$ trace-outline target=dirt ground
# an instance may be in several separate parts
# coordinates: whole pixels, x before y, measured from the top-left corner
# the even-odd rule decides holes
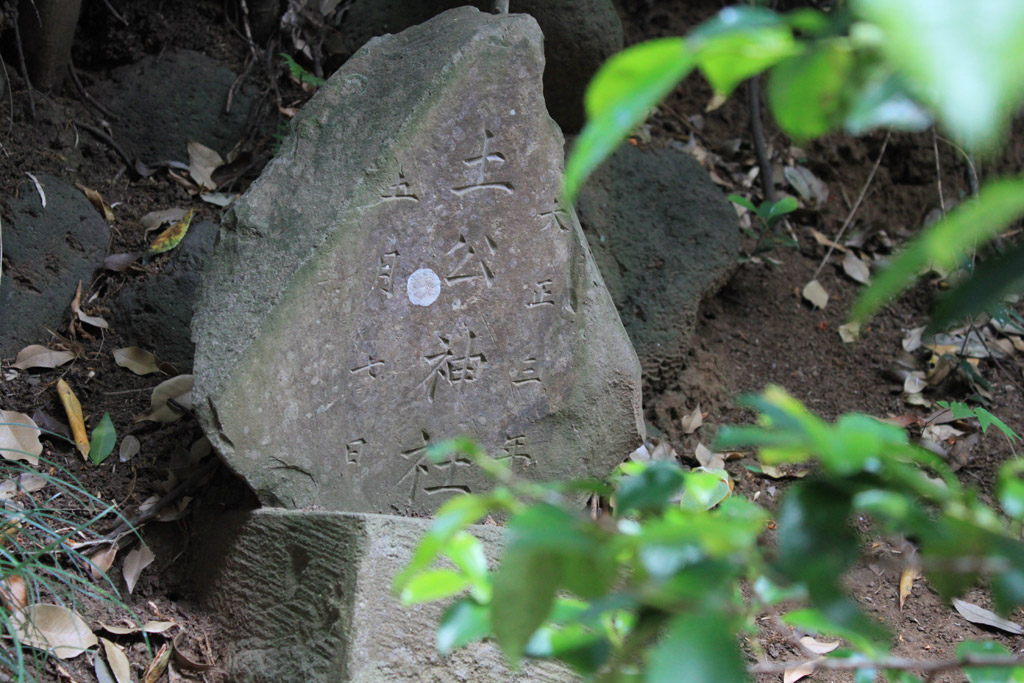
[[[688,462],[699,441],[710,445],[717,425],[751,420],[750,414],[734,406],[734,396],[778,383],[827,420],[854,410],[881,417],[927,416],[931,409],[907,404],[892,369],[902,361],[923,370],[927,359],[905,356],[901,344],[909,329],[924,325],[931,300],[941,285],[938,278],[927,279],[869,324],[855,345],[842,342],[838,330],[860,286],[843,272],[840,253],[821,263],[827,249],[813,238],[812,228],[833,240],[863,190],[865,195],[843,238],[859,237],[862,255],[883,256],[916,231],[934,211],[971,191],[964,156],[930,132],[854,139],[838,134],[795,148],[766,118],[768,141],[776,166],[798,161],[828,185],[831,195],[821,208],[798,210],[788,223],[800,246],[776,249],[758,263],[743,263],[718,295],[703,304],[688,368],[668,391],[644,398],[648,420]],[[170,473],[202,434],[197,424],[187,419],[161,428],[135,426],[134,418],[148,410],[150,393],[159,380],[135,375],[115,365],[109,351],[124,346],[116,328],[100,333],[63,327],[58,338],[37,341],[76,352],[78,359],[59,370],[16,372],[5,357],[0,376],[0,409],[64,417],[54,386],[61,376],[75,387],[92,420],[108,411],[121,436],[131,430],[141,441],[140,455],[122,464],[114,454],[102,467],[93,466],[60,441],[47,442],[45,456],[72,472],[89,492],[133,516],[142,500],[167,491]],[[98,190],[115,207],[109,254],[143,249],[148,241],[138,220],[149,211],[173,206],[196,207],[200,218],[217,219],[220,209],[198,201],[164,171],[143,179],[124,172],[122,159],[108,144],[75,128],[74,121],[97,125],[103,115],[68,83],[60,96],[35,94],[36,119],[31,121],[29,95],[7,61],[12,89],[0,94],[0,190],[6,198],[36,191],[26,173],[50,173]],[[218,2],[175,3],[147,0],[125,4],[126,26],[107,17],[105,3],[87,3],[73,57],[85,90],[105,79],[112,68],[173,47],[195,49],[243,71],[249,48]],[[256,504],[244,485],[221,467],[205,478],[179,520],[147,523],[141,534],[157,556],[125,603],[140,619],[173,619],[183,647],[202,662],[220,662],[225,635],[192,599],[182,578],[198,520]],[[1022,644],[1015,638],[968,623],[919,580],[902,610],[897,597],[903,547],[864,528],[867,560],[850,573],[847,585],[859,601],[893,631],[895,655],[924,659],[950,657],[961,640],[994,637],[1016,653]],[[748,131],[749,107],[744,88],[717,110],[705,111],[712,93],[700,77],[691,77],[677,89],[649,122],[650,144],[689,143],[725,191],[760,197],[760,181],[748,175],[756,165]],[[721,8],[719,0],[619,0],[628,42],[683,33]],[[991,385],[991,411],[1024,434],[1024,399],[1021,354],[980,361],[979,372]],[[959,475],[989,503],[996,470],[1012,454],[1006,440],[992,432],[958,457]],[[142,270],[100,274],[83,295],[91,315],[108,313],[112,295],[129,280],[150,277],[167,261],[159,256]],[[770,506],[789,480],[753,474],[745,458],[728,463],[739,492]],[[766,618],[757,639],[771,662],[802,658],[792,641]],[[981,174],[1022,169],[1024,139],[1019,134],[1002,158],[983,168]],[[965,381],[948,380],[924,393],[928,399],[964,400],[973,390]],[[825,310],[814,309],[799,296],[803,285],[815,276],[832,296]],[[148,657],[137,636],[117,639],[128,647],[138,676]],[[680,421],[699,405],[706,416],[697,434],[684,434]],[[178,667],[182,680],[221,681],[219,670],[199,671]],[[75,680],[95,680],[90,666],[73,661],[63,663]],[[254,136],[254,156],[272,149],[271,136]],[[989,597],[979,588],[964,599],[989,608]],[[274,88],[263,88],[266,75],[253,68],[250,78],[272,98]],[[820,673],[807,680],[853,680],[838,674]],[[90,618],[117,622],[126,615],[110,612]],[[48,664],[40,679],[64,679]],[[935,680],[964,680],[959,673]],[[868,180],[884,146],[877,172]]]

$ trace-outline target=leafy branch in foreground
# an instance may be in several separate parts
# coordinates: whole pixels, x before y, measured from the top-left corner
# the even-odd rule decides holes
[[[444,654],[479,639],[494,637],[513,666],[523,658],[557,658],[591,680],[677,681],[683,671],[688,681],[740,681],[770,665],[749,663],[759,655],[755,617],[767,613],[781,616],[781,624],[806,632],[844,639],[847,645],[825,655],[819,668],[857,670],[859,680],[871,680],[877,670],[900,682],[919,681],[910,671],[933,672],[935,665],[890,657],[888,632],[858,607],[841,585],[843,574],[860,558],[860,540],[850,521],[856,516],[870,517],[879,533],[908,538],[919,548],[912,560],[945,599],[956,597],[984,577],[997,609],[1004,612],[1024,603],[1024,547],[1017,532],[1024,513],[1024,485],[1016,477],[1019,461],[1007,463],[1001,476],[1000,501],[1012,523],[961,486],[941,458],[910,443],[904,430],[863,414],[846,414],[830,425],[778,387],[743,400],[759,414],[758,425],[723,429],[716,449],[756,448],[765,466],[814,462],[817,474],[790,486],[773,513],[722,488],[724,470],[684,470],[671,461],[630,462],[620,467],[610,482],[543,485],[519,480],[502,462],[488,458],[475,443],[462,438],[434,446],[428,455],[439,461],[457,450],[500,482],[492,492],[456,497],[443,506],[393,588],[407,604],[458,597],[443,613],[436,645]],[[962,666],[970,678],[988,666],[1012,667],[1013,676],[1024,676],[1024,663],[993,643],[965,644],[955,660],[939,668]],[[507,516],[507,541],[499,567],[490,572],[482,546],[468,529],[490,512]],[[609,518],[593,519],[580,513],[574,500],[582,491],[611,497],[613,512]],[[775,543],[763,536],[774,516]]]
[[[719,97],[727,97],[745,79],[767,73],[767,102],[781,130],[797,140],[814,138],[841,127],[854,136],[879,127],[920,131],[935,119],[971,154],[993,154],[1007,135],[1011,119],[1024,101],[1024,41],[1024,3],[999,0],[850,0],[829,14],[805,8],[785,13],[749,6],[728,7],[684,37],[659,39],[637,44],[612,57],[596,74],[585,95],[586,123],[566,164],[565,197],[570,202],[588,176],[684,77],[699,68]],[[995,181],[923,233],[862,293],[852,312],[854,322],[864,322],[911,283],[930,262],[950,266],[963,259],[965,251],[985,244],[1024,212],[1024,176]],[[935,326],[950,324],[976,312],[997,308],[1005,294],[1024,288],[1024,247],[1017,246],[978,270],[938,304]]]

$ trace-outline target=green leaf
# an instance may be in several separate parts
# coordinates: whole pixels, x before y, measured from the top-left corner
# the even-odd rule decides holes
[[[674,88],[677,83],[691,71],[694,65],[694,56],[682,38],[664,38],[635,45],[614,56],[603,65],[588,87],[585,97],[585,105],[588,121],[578,138],[566,165],[565,184],[565,199],[570,203],[588,176],[648,114],[649,110]]]
[[[931,262],[944,269],[951,269],[967,249],[985,242],[1024,212],[1024,178],[1018,177],[993,181],[984,186],[975,200],[958,207],[912,242],[910,246],[895,257],[890,267],[878,273],[872,283],[864,290],[852,309],[851,319],[862,324],[879,310],[887,301],[910,285],[924,266]]]
[[[680,502],[680,506],[685,510],[696,511],[703,511],[711,509],[729,496],[732,490],[728,473],[723,469],[717,469],[711,470],[701,467],[684,474],[685,484]]]
[[[492,626],[495,637],[509,662],[515,666],[522,656],[527,642],[546,619],[551,609],[560,580],[561,564],[559,557],[553,552],[511,545],[507,549],[494,579],[494,591],[492,605]]]
[[[445,656],[456,649],[486,637],[490,632],[490,616],[488,607],[479,604],[469,598],[464,598],[454,603],[447,608],[442,616],[436,635],[437,650]]]
[[[980,424],[984,433],[987,433],[987,429],[991,426],[995,426],[1012,442],[1021,440],[1020,436],[1000,419],[984,408],[978,407],[975,411]]]
[[[964,674],[970,683],[1010,683],[1014,674],[1015,668],[1009,667],[963,667]],[[1012,653],[1001,644],[990,641],[963,641],[956,647],[956,653],[959,658],[969,654],[993,656],[1004,655],[1008,656]]]
[[[719,14],[696,29],[690,36],[690,46],[697,56],[698,65],[716,93],[726,97],[744,80],[761,72],[785,58],[798,53],[801,49],[794,39],[788,22],[775,12],[761,8],[736,6],[723,9]]]
[[[486,604],[490,602],[492,594],[491,578],[488,572],[487,562],[481,542],[468,532],[460,531],[448,543],[444,553],[462,572],[471,583],[472,596],[479,603]]]
[[[667,461],[655,461],[646,466],[640,474],[622,478],[615,496],[616,510],[621,517],[630,511],[645,512],[657,512],[666,507],[673,496],[678,493],[684,482],[683,473],[677,465]]]
[[[403,604],[409,605],[435,601],[457,595],[470,586],[470,579],[459,572],[449,569],[434,569],[417,574],[409,580],[401,591],[400,598]]]
[[[935,108],[940,119],[959,141],[975,151],[993,150],[1004,137],[1010,120],[1024,98],[1024,40],[1024,3],[1007,0],[856,0],[851,4],[856,14],[878,26],[882,33],[881,50],[918,97]]]
[[[767,217],[766,222],[772,225],[776,222],[783,216],[794,211],[798,208],[798,204],[797,199],[791,196],[787,196],[773,203],[768,203]]]
[[[832,39],[819,42],[812,50],[804,54],[791,57],[780,63],[770,72],[766,94],[769,104],[778,123],[787,133],[798,139],[808,139],[822,135],[839,123],[845,106],[844,95],[854,63],[853,56],[846,40]]]
[[[689,683],[706,683],[739,682],[749,680],[736,643],[734,619],[728,613],[716,613],[710,609],[693,613],[684,613],[675,617],[670,624],[666,636],[651,652],[645,678],[646,683],[675,683],[684,679]]]
[[[458,532],[475,523],[488,513],[490,506],[490,498],[482,495],[468,494],[449,499],[438,511],[430,528],[418,544],[408,565],[394,579],[392,589],[396,593],[400,592],[412,577],[429,566]]]
[[[1006,252],[983,262],[975,268],[971,276],[952,290],[939,298],[931,316],[929,331],[946,329],[970,316],[997,308],[1008,294],[1024,291],[1024,244],[1019,244]]]
[[[1011,518],[1017,521],[1024,521],[1024,481],[1019,477],[1024,471],[1024,459],[1014,458],[1003,463],[999,469],[997,483],[997,490],[999,502],[1006,514]]]
[[[737,194],[728,194],[728,200],[738,205],[743,207],[756,214],[758,213],[757,207],[749,200]]]
[[[91,437],[89,456],[94,465],[100,465],[109,455],[112,451],[116,442],[116,432],[109,413],[104,413],[103,417],[93,431]]]
[[[880,69],[871,75],[854,95],[847,111],[844,123],[847,132],[856,136],[862,135],[875,128],[887,127],[907,131],[920,131],[932,124],[931,116],[908,95],[899,78],[890,72]]]

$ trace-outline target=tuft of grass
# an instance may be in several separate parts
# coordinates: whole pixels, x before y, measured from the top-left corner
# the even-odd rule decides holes
[[[93,563],[86,557],[103,548],[101,536],[97,529],[101,522],[123,518],[115,508],[90,493],[73,474],[57,464],[41,458],[37,469],[19,461],[0,459],[0,637],[0,671],[10,672],[12,681],[27,682],[36,680],[35,672],[41,671],[51,654],[32,648],[20,641],[10,622],[19,607],[12,599],[14,583],[24,587],[25,602],[29,605],[39,603],[57,604],[78,613],[98,601],[131,613],[120,598],[117,589],[106,573],[98,572],[99,581],[92,578]],[[27,474],[43,478],[45,485],[33,492],[16,485],[20,477]],[[8,481],[16,482],[14,490],[1,486]],[[0,451],[0,458],[8,454]]]

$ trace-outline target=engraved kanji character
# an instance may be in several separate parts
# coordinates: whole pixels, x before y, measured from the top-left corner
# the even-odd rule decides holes
[[[539,372],[535,365],[538,360],[534,357],[529,357],[523,360],[519,368],[512,371],[511,376],[511,382],[515,385],[520,385],[532,382],[540,383],[541,381]]]
[[[380,374],[385,366],[384,362],[371,356],[367,356],[367,362],[361,366],[350,369],[351,374],[355,374],[364,373],[372,379],[376,379]]]
[[[490,236],[484,235],[483,240],[470,241],[461,232],[455,245],[446,253],[450,256],[458,256],[459,260],[445,278],[445,282],[449,284],[482,277],[489,288],[492,284],[494,275],[487,261],[487,251],[493,256],[497,251],[497,244]]]
[[[489,180],[489,174],[496,168],[504,165],[507,160],[504,154],[490,150],[491,141],[494,137],[494,133],[484,128],[484,137],[480,154],[464,159],[463,163],[472,171],[470,175],[474,177],[474,181],[462,186],[453,188],[454,193],[461,196],[477,190],[496,190],[511,194],[515,191],[511,183],[502,181],[494,182]]]
[[[409,182],[402,168],[400,168],[398,174],[396,182],[390,185],[388,189],[381,197],[383,201],[387,201],[406,200],[416,202],[420,201],[418,196],[411,191]]]
[[[533,285],[531,292],[531,300],[525,305],[529,308],[544,305],[554,305],[554,301],[552,289],[553,284],[552,280],[543,280]]]
[[[442,380],[451,386],[460,385],[464,383],[476,381],[480,372],[487,361],[485,354],[475,352],[476,333],[468,331],[464,350],[455,348],[450,337],[438,335],[443,348],[441,352],[436,354],[423,356],[424,360],[430,367],[428,374],[419,384],[427,388],[428,397],[432,402],[436,393],[437,385]]]
[[[377,273],[377,287],[389,297],[393,294],[394,283],[394,270],[396,266],[399,255],[397,251],[393,251],[385,253],[381,256]]]

